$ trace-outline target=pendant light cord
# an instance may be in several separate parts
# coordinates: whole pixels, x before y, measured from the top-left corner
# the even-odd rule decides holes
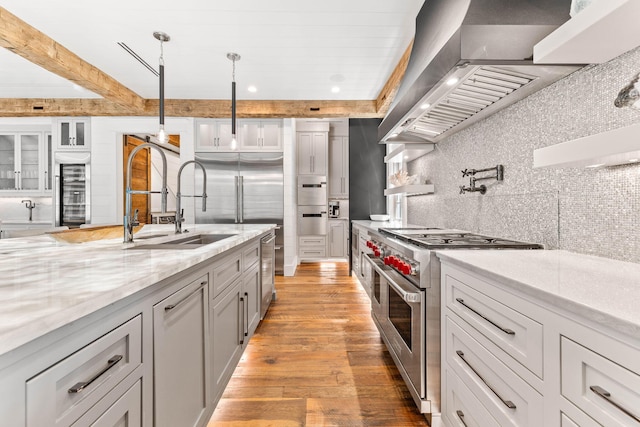
[[[159,119],[160,125],[164,125],[164,65],[163,50],[163,46],[164,40],[160,39],[160,44],[159,70]]]

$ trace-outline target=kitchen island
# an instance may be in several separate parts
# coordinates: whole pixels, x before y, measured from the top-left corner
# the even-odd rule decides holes
[[[135,235],[133,243],[122,243],[122,238],[72,244],[60,242],[47,235],[3,240],[0,244],[0,297],[5,304],[0,316],[0,392],[4,396],[0,411],[3,420],[13,426],[66,425],[91,425],[98,420],[109,423],[127,418],[130,425],[205,425],[259,320],[260,296],[260,238],[276,225],[185,225],[189,232],[177,238],[202,234],[228,234],[232,236],[216,242],[187,249],[166,245],[169,249],[158,249],[162,244],[175,239],[173,225],[148,225]]]

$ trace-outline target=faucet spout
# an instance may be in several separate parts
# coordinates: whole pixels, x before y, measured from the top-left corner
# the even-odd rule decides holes
[[[203,164],[196,160],[191,160],[182,164],[178,172],[177,181],[176,204],[175,231],[176,235],[182,233],[182,222],[184,222],[183,210],[181,207],[181,176],[185,166],[192,163],[200,167],[203,173],[203,191],[201,195],[194,195],[190,197],[202,197],[202,211],[206,212],[206,202],[207,196],[206,191],[207,179],[206,170]]]
[[[29,221],[32,221],[32,212],[36,205],[32,200],[28,199],[24,200],[22,200],[21,203],[25,203],[25,206],[28,210],[29,208]]]
[[[126,208],[123,221],[124,235],[124,243],[128,243],[133,242],[133,226],[138,225],[137,216],[137,209],[133,217],[131,212],[132,206],[132,194],[161,194],[161,209],[162,213],[166,213],[168,191],[167,186],[167,162],[165,154],[161,148],[151,143],[143,143],[133,149],[128,158],[126,184]],[[156,150],[160,153],[162,160],[162,188],[160,191],[138,190],[131,190],[131,184],[132,166],[133,160],[137,153],[145,148],[152,148]]]

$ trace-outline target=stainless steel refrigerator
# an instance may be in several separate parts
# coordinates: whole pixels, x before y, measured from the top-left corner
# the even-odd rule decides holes
[[[283,231],[284,194],[283,189],[283,153],[250,153],[196,153],[195,158],[204,165],[207,173],[207,209],[203,213],[201,209],[202,199],[196,199],[196,223],[241,224],[277,224],[275,248],[275,274],[283,274],[284,259],[283,246],[284,242]],[[196,195],[202,191],[201,181],[196,178]]]
[[[79,227],[80,225],[90,223],[90,166],[89,161],[90,157],[90,153],[56,153],[55,158],[55,176],[56,184],[54,188],[55,193],[53,199],[55,204],[54,208],[55,222],[55,226],[67,226],[71,228]]]

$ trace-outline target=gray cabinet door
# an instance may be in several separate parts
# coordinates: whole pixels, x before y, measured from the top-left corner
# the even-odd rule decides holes
[[[242,281],[239,279],[214,300],[211,306],[212,334],[214,338],[212,342],[212,360],[213,390],[214,402],[219,399],[241,356],[245,339],[244,332],[244,298],[242,290]]]
[[[339,257],[341,258],[346,256],[346,233],[345,226],[346,222],[342,220],[336,221],[329,221],[329,257]]]
[[[261,293],[261,280],[259,264],[256,264],[243,275],[243,292],[245,300],[245,322],[244,326],[245,338],[245,345],[246,345],[256,329],[260,321]]]
[[[153,307],[154,369],[154,397],[155,427],[191,426],[202,425],[202,418],[206,413],[207,404],[210,399],[208,395],[209,355],[208,338],[209,330],[208,307],[208,282],[206,275],[188,284]]]

